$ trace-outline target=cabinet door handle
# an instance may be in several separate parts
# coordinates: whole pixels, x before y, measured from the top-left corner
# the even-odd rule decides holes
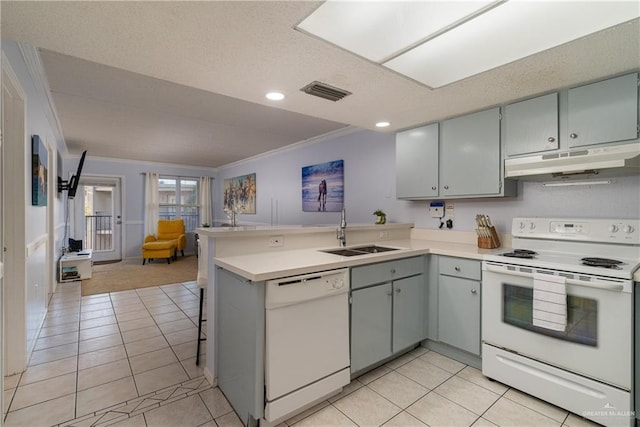
[[[396,269],[393,269],[393,267],[390,271],[391,274],[396,274]]]
[[[401,288],[396,288],[395,292],[399,294],[400,292],[401,294]]]
[[[387,292],[387,296],[389,296],[389,297],[393,295],[393,293],[394,292],[391,291]]]
[[[448,184],[447,186],[446,184],[444,187],[445,190],[448,190],[449,188]]]
[[[548,140],[548,142],[555,142],[556,139],[553,137],[549,137]]]
[[[475,295],[476,293],[477,295],[477,291],[474,287],[474,289],[471,289],[471,293]]]
[[[431,186],[432,190],[436,191],[434,190],[436,190],[436,186],[432,186],[432,188]]]
[[[458,266],[455,266],[454,269],[456,272],[460,272],[461,270],[462,269]]]
[[[570,136],[570,138],[575,139],[578,137],[578,134],[574,133],[572,133],[568,136]]]

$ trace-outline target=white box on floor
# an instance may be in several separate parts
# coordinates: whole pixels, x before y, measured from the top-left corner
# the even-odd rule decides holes
[[[59,282],[66,282],[78,280],[90,279],[92,275],[92,250],[89,249],[78,252],[70,252],[61,257],[59,263]]]

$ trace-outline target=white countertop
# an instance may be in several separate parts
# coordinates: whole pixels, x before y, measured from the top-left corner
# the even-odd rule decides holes
[[[254,281],[261,281],[340,268],[349,267],[432,253],[433,254],[481,260],[484,255],[504,252],[506,248],[488,249],[482,249],[472,244],[415,239],[373,242],[377,245],[401,249],[395,251],[347,257],[321,252],[324,249],[336,249],[336,247],[325,247],[268,252],[226,257],[214,258],[216,265],[224,268],[247,279]]]
[[[323,233],[332,232],[337,228],[337,224],[317,225],[280,225],[274,226],[258,224],[253,225],[249,224],[242,224],[235,227],[218,227],[198,228],[194,231],[200,235],[215,237],[232,237],[235,235],[241,235],[245,237],[279,234],[296,234]],[[382,226],[373,224],[348,224],[347,231],[380,230],[405,229],[413,227],[413,224],[407,223],[388,223]]]

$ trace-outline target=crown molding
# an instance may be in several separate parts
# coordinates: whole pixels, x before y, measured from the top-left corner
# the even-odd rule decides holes
[[[344,136],[363,130],[364,129],[353,126],[348,126],[314,137],[263,153],[234,162],[219,167],[218,170],[222,171],[227,169],[232,168],[259,160],[265,159],[274,155],[298,149],[307,146]]]
[[[148,161],[144,160],[126,159],[112,157],[94,156],[87,154],[87,160],[105,162],[112,162],[124,164],[129,164],[144,165],[150,167],[157,167],[189,169],[194,170],[207,170],[213,173],[217,173],[219,169],[212,167],[177,164],[173,163],[159,162]],[[79,159],[82,155],[71,154],[67,154],[64,159]],[[88,176],[92,173],[87,172]]]
[[[57,142],[56,146],[61,149],[63,155],[68,154],[68,150],[57,114],[48,81],[40,55],[37,47],[23,42],[18,42],[17,44],[25,62],[27,69],[34,84],[35,89],[40,98],[45,101],[42,104],[45,115],[52,129],[55,138]]]

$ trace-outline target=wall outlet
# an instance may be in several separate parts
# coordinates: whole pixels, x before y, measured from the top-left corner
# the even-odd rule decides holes
[[[284,245],[284,236],[280,235],[278,236],[271,236],[269,237],[268,246],[271,247],[280,247]]]
[[[445,205],[445,213],[447,218],[450,219],[454,219],[454,203],[452,202],[446,202]]]

